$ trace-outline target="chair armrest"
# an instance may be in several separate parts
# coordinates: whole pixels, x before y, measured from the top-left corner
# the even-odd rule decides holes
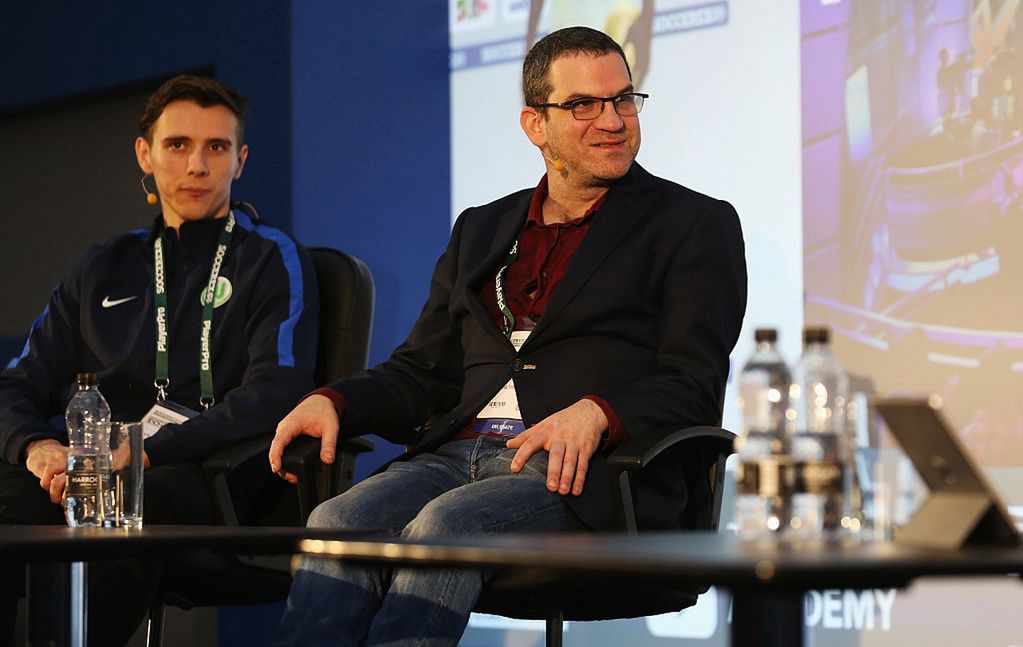
[[[628,439],[612,452],[608,458],[607,462],[612,471],[616,475],[622,471],[633,471],[644,468],[648,463],[665,450],[679,443],[695,438],[719,439],[723,447],[727,445],[730,453],[735,436],[732,432],[719,427],[707,426],[696,426],[678,430],[667,435],[651,434]]]
[[[282,455],[282,468],[298,477],[297,490],[300,520],[304,525],[312,511],[319,503],[344,491],[349,487],[353,478],[354,466],[357,455],[375,450],[375,444],[366,438],[358,437],[340,441],[334,464],[324,465],[320,460],[320,440],[307,436],[300,436],[292,441]],[[317,474],[325,472],[323,479],[318,479]]]
[[[272,438],[272,434],[260,434],[239,441],[222,448],[205,459],[202,464],[203,473],[209,490],[212,496],[218,521],[223,524],[231,526],[239,525],[238,515],[227,482],[228,475],[239,466],[259,455],[267,452]]]
[[[219,450],[207,458],[202,465],[205,478],[214,500],[219,521],[226,525],[239,526],[238,516],[227,481],[228,475],[240,465],[259,456],[266,456],[273,438],[273,434],[264,434],[242,440]],[[284,450],[282,458],[282,468],[298,477],[299,514],[303,524],[312,510],[320,501],[316,474],[323,467],[319,459],[320,441],[315,438],[300,436],[292,441]],[[375,446],[369,439],[355,438],[342,441],[339,445],[336,463],[341,465],[343,471],[350,472],[356,455],[374,450]],[[333,486],[328,484],[325,488],[327,496]]]
[[[273,437],[271,434],[259,434],[242,440],[222,448],[208,457],[203,461],[202,468],[208,480],[221,473],[229,472],[250,459],[260,454],[266,454]]]
[[[303,435],[294,439],[284,450],[282,456],[282,468],[289,472],[298,475],[305,470],[307,465],[317,466],[321,463],[319,458],[320,448],[320,439]],[[372,441],[361,437],[340,441],[337,454],[355,456],[359,454],[369,452],[376,448]]]
[[[722,469],[725,458],[733,451],[734,434],[720,427],[706,426],[697,426],[678,430],[666,435],[652,434],[631,438],[615,449],[607,459],[612,493],[617,503],[616,511],[620,527],[627,532],[633,534],[637,533],[637,524],[631,489],[630,473],[640,470],[665,451],[682,443],[697,445],[699,453],[712,455],[715,465]],[[721,492],[716,490],[711,515],[712,525],[716,527],[716,518],[720,511]],[[713,473],[712,478],[720,482],[721,474]]]

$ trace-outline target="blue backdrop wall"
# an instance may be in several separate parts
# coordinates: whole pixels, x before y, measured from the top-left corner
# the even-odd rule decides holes
[[[390,4],[385,12],[379,3],[298,2],[292,7],[293,180],[293,231],[307,245],[326,245],[343,249],[366,261],[374,274],[377,296],[369,363],[381,362],[403,340],[424,303],[433,266],[445,246],[450,226],[450,147],[447,4],[407,1]],[[377,438],[378,451],[358,463],[356,478],[363,477],[401,450]]]
[[[304,244],[337,246],[365,260],[374,273],[378,295],[370,362],[381,361],[403,339],[426,297],[433,264],[442,251],[450,228],[450,132],[446,3],[409,0],[375,3],[257,0],[180,0],[161,4],[62,5],[60,10],[20,4],[5,7],[0,26],[0,117],[152,83],[188,70],[210,73],[249,95],[251,107],[246,137],[252,152],[243,178],[236,184],[232,196],[256,203],[265,220],[296,235]],[[221,615],[221,644],[257,644],[273,631],[277,608]],[[384,445],[358,468],[360,478],[396,452],[397,448]],[[20,349],[23,338],[2,340],[13,350]]]
[[[371,351],[371,363],[384,359],[404,338],[424,302],[433,266],[443,249],[450,229],[450,146],[447,14],[445,2],[391,2],[384,11],[380,3],[296,3],[293,7],[293,147],[294,232],[304,243],[339,247],[367,261],[374,274],[378,296]],[[361,461],[361,473],[377,461]]]
[[[181,0],[171,3],[62,4],[59,10],[48,4],[6,4],[0,31],[0,76],[4,89],[0,96],[0,113],[10,113],[91,95],[114,92],[127,86],[157,82],[178,73],[202,70],[242,90],[250,99],[252,107],[245,137],[256,155],[233,193],[258,205],[265,220],[286,229],[290,227],[291,202],[290,75],[291,25],[289,3],[270,0],[219,0],[215,2]]]

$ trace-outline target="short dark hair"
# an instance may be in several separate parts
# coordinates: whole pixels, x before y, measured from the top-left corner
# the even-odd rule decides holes
[[[553,89],[549,77],[550,68],[554,61],[565,55],[583,53],[598,55],[616,53],[622,57],[631,80],[631,69],[620,45],[603,32],[588,27],[576,26],[557,30],[540,39],[528,52],[523,63],[523,93],[526,105],[533,106],[546,102]]]
[[[143,137],[151,143],[153,126],[168,104],[179,100],[190,101],[202,107],[210,107],[220,105],[227,107],[236,116],[238,123],[237,134],[238,144],[242,143],[244,137],[245,115],[249,101],[236,90],[214,79],[192,75],[179,75],[163,83],[149,98],[139,119],[139,126]]]

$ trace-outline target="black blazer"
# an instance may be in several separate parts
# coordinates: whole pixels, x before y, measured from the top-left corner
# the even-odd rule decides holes
[[[462,213],[455,224],[448,247],[435,267],[428,301],[408,338],[385,362],[358,375],[330,385],[348,399],[342,431],[345,437],[368,432],[411,447],[406,457],[436,448],[468,423],[508,379],[512,377],[527,427],[593,393],[608,400],[630,436],[666,432],[692,425],[719,425],[731,350],[739,334],[746,303],[746,271],[742,236],[737,214],[731,205],[651,175],[635,163],[627,175],[612,186],[539,323],[517,354],[478,297],[482,285],[493,277],[525,222],[533,189],[524,190]],[[685,493],[678,457],[667,455],[646,470],[634,486],[638,519],[642,528],[679,528]],[[565,503],[588,528],[606,530],[616,528],[604,450],[593,456],[582,496],[563,496]],[[431,418],[436,420],[423,435],[412,431]]]

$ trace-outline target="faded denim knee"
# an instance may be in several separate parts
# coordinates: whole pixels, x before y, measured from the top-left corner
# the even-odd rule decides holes
[[[422,539],[443,536],[464,536],[478,534],[483,531],[478,515],[469,507],[457,504],[458,497],[445,496],[429,503],[420,512],[403,530],[402,537],[406,539]]]

